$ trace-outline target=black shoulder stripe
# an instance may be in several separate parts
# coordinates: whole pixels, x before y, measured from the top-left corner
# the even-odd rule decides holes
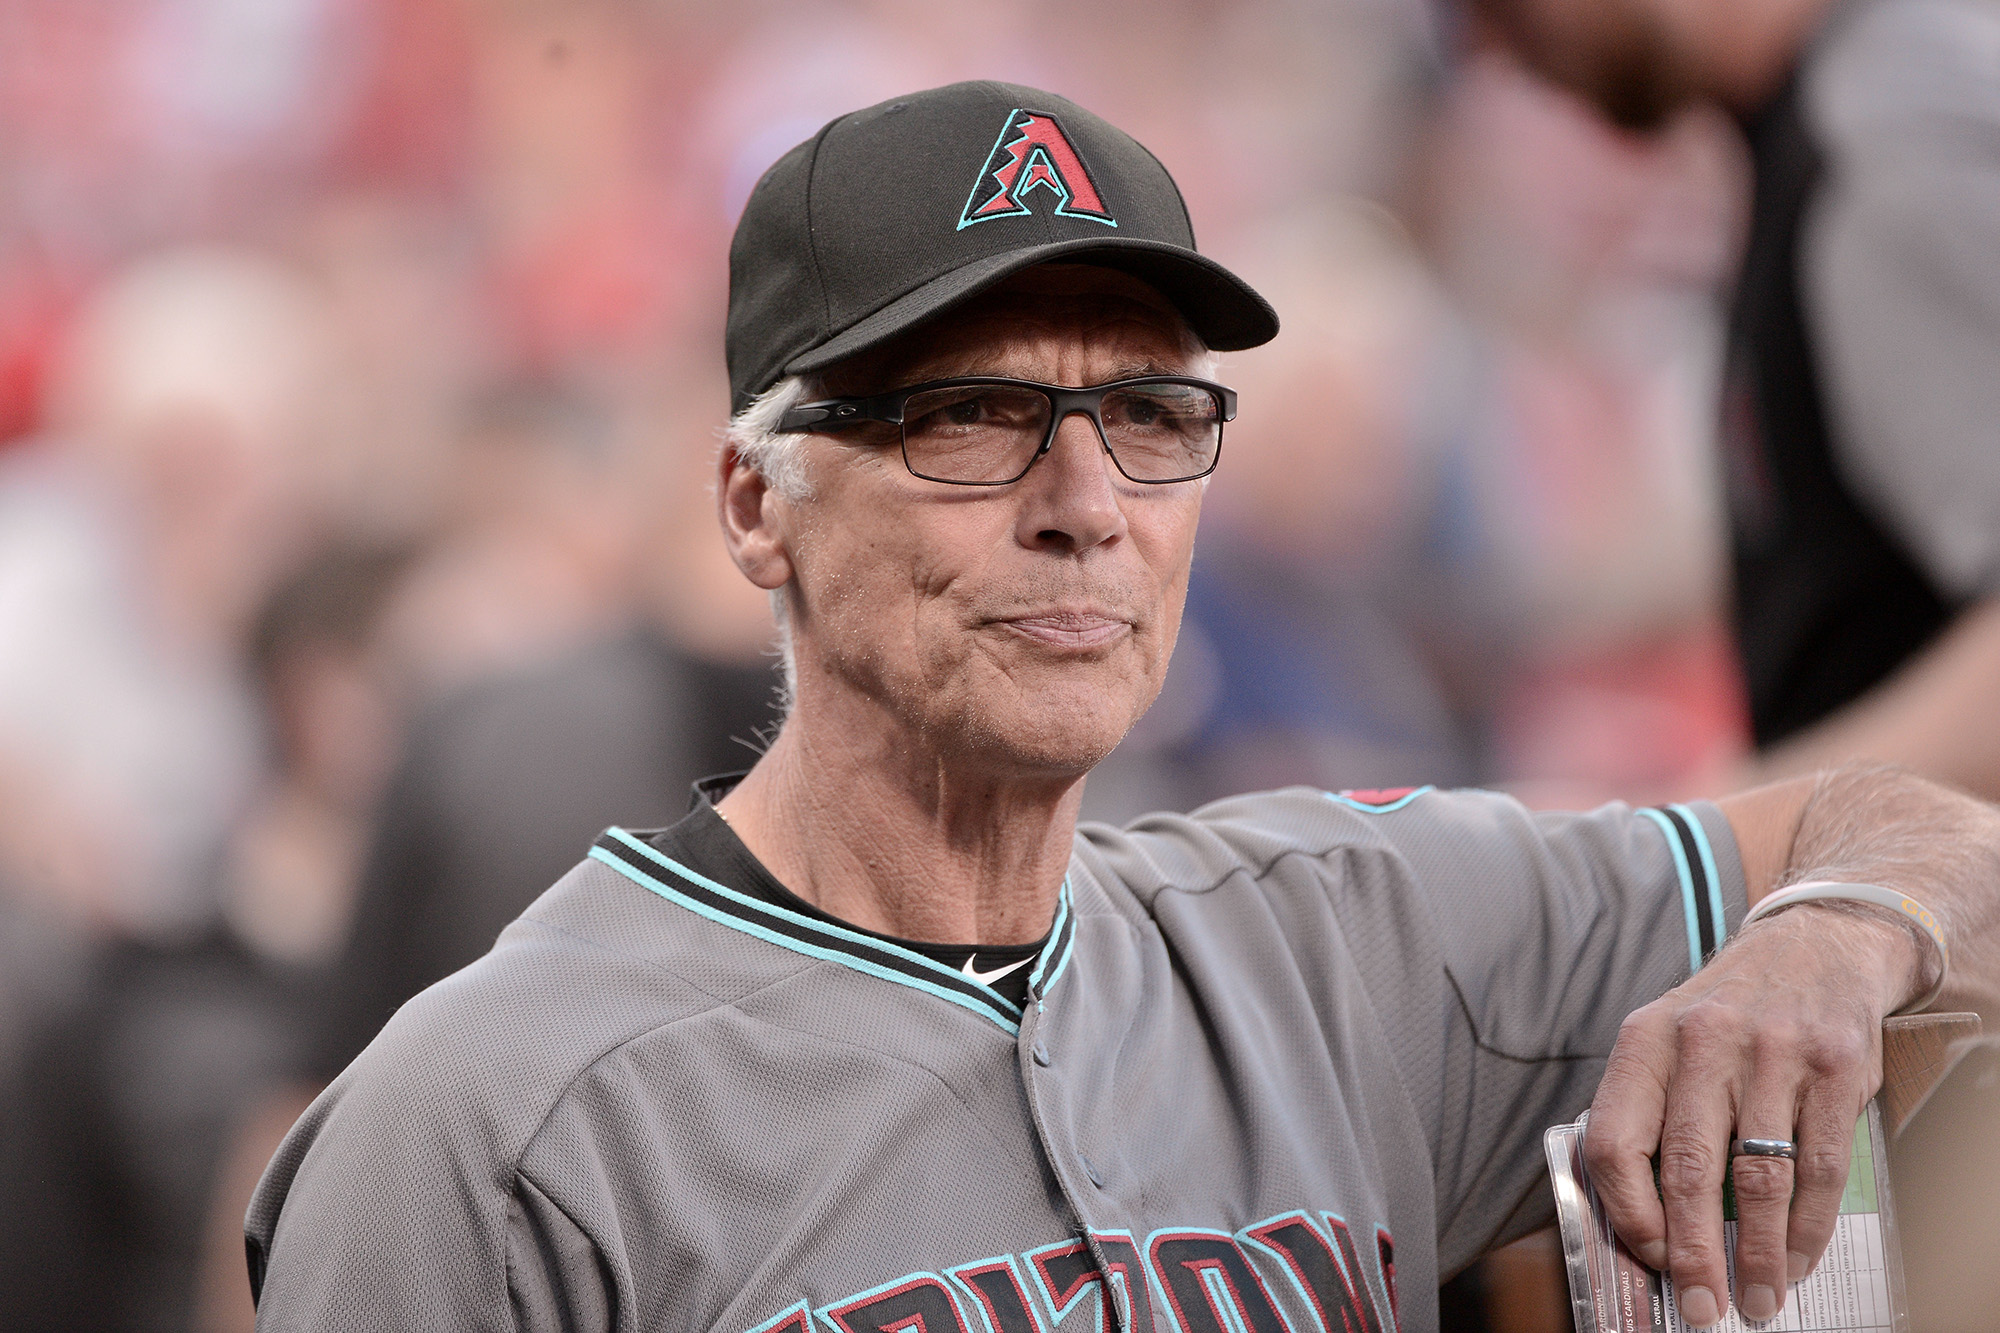
[[[1686,815],[1678,808],[1660,806],[1659,811],[1669,823],[1679,841],[1681,855],[1688,869],[1691,884],[1697,930],[1703,958],[1710,956],[1721,944],[1720,924],[1715,919],[1711,907],[1711,891],[1701,847]]]

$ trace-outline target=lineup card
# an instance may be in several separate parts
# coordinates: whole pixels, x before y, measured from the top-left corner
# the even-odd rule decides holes
[[[1904,1333],[1908,1326],[1886,1169],[1886,1152],[1879,1114],[1873,1102],[1857,1124],[1848,1180],[1832,1241],[1813,1273],[1790,1288],[1778,1317],[1760,1324],[1744,1321],[1733,1304],[1716,1329],[1731,1333]],[[1585,1119],[1550,1129],[1544,1139],[1556,1196],[1577,1333],[1696,1333],[1679,1316],[1671,1279],[1649,1269],[1616,1239],[1591,1187],[1581,1151]],[[1733,1292],[1736,1228],[1733,1195],[1724,1182],[1724,1235]]]

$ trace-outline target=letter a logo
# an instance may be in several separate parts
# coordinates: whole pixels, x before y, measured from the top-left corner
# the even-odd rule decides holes
[[[978,175],[958,225],[958,230],[997,218],[1027,216],[1033,212],[1031,193],[1042,188],[1054,197],[1056,216],[1088,219],[1114,228],[1118,225],[1105,206],[1081,158],[1054,117],[1044,112],[1016,108],[1010,115]]]

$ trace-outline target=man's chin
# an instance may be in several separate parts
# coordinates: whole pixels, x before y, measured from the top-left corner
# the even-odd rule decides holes
[[[963,720],[969,748],[1018,773],[1056,779],[1081,778],[1111,753],[1125,736],[1138,712],[1125,697],[1055,691],[1039,699],[1029,696],[1013,708],[981,708],[977,716]]]

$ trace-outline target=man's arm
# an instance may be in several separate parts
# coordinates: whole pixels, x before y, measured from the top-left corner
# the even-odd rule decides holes
[[[1899,764],[2000,800],[2000,451],[1994,447],[2000,417],[2000,278],[2000,162],[1990,148],[2000,134],[2000,66],[1990,56],[2000,38],[2000,10],[1984,0],[1927,0],[1847,8],[1805,77],[1809,118],[1829,166],[1808,227],[1800,277],[1837,460],[1856,491],[1949,600],[1967,603],[1949,630],[1870,693],[1768,755],[1759,771],[1768,779],[1858,757]]]
[[[1888,909],[1845,903],[1807,903],[1783,910],[1744,929],[1689,981],[1626,1019],[1593,1106],[1584,1152],[1613,1225],[1644,1261],[1671,1272],[1689,1321],[1710,1324],[1727,1307],[1720,1193],[1731,1137],[1793,1139],[1799,1147],[1796,1164],[1777,1158],[1738,1158],[1733,1178],[1739,1218],[1736,1257],[1739,1303],[1747,1319],[1775,1314],[1786,1285],[1807,1273],[1831,1238],[1845,1181],[1855,1120],[1881,1081],[1880,1027],[1884,1017],[1928,991],[1936,979],[1936,951]],[[1738,842],[1751,903],[1786,883],[1811,879],[1874,883],[1904,892],[1936,913],[1952,946],[1950,977],[1939,1006],[2000,1014],[2000,809],[1891,768],[1847,768],[1756,789],[1720,802]],[[1651,1162],[1660,1157],[1657,1194]]]
[[[1754,771],[1767,780],[1862,757],[1904,766],[1992,799],[2000,799],[2000,598],[1978,603],[1961,614],[1937,641],[1864,696],[1759,758]]]

